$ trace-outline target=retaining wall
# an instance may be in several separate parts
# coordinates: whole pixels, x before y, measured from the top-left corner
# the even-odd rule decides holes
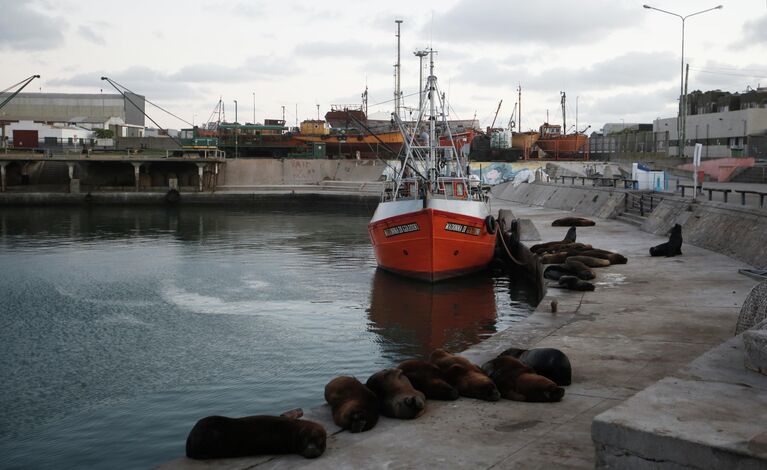
[[[521,184],[515,188],[510,182],[494,187],[492,191],[493,196],[504,201],[535,205],[564,210],[573,211],[581,214],[604,218],[614,218],[622,212],[625,204],[625,191],[613,188],[604,188],[569,186],[541,183]]]
[[[681,224],[684,242],[715,251],[747,263],[755,267],[767,267],[767,246],[765,242],[767,231],[767,212],[763,209],[736,206],[713,202],[694,202],[679,198],[665,198],[654,210],[640,228],[644,231],[660,235],[667,233],[675,223]]]
[[[377,181],[385,168],[385,164],[374,161],[340,160],[312,159],[229,159],[223,167],[218,183],[218,188],[255,186],[264,185],[282,185],[315,184],[325,180],[352,181]]]

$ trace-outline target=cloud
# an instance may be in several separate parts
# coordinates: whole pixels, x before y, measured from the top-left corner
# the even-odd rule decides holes
[[[509,65],[487,58],[479,60],[467,65],[459,77],[462,80],[484,86],[504,86],[510,89],[520,83],[525,89],[544,91],[558,91],[562,88],[577,90],[599,90],[613,87],[644,86],[673,79],[678,69],[675,59],[663,53],[632,52],[606,61],[596,63],[588,67],[578,69],[559,67],[544,69],[535,69],[528,67],[519,67],[516,61]]]
[[[89,41],[98,45],[105,45],[105,41],[103,37],[95,32],[94,29],[89,26],[83,25],[78,26],[78,34],[85,39]]]
[[[15,0],[0,0],[0,48],[28,50],[44,50],[57,48],[63,41],[64,37],[62,30],[66,28],[67,23],[60,19],[55,19],[33,10],[28,3],[24,4]]]
[[[564,47],[600,39],[612,32],[636,23],[636,6],[628,3],[614,0],[583,0],[576,2],[556,2],[556,6],[549,2],[542,1],[524,2],[513,2],[506,0],[491,0],[483,2],[479,8],[474,0],[461,0],[450,9],[442,13],[435,14],[433,21],[425,25],[422,32],[428,35],[432,30],[435,40],[448,42],[516,44],[521,42],[526,43],[542,43]]]
[[[712,90],[716,89],[733,92],[741,92],[745,90],[748,85],[755,89],[760,83],[767,83],[767,65],[762,63],[754,64],[744,64],[737,66],[725,62],[712,61],[705,64],[701,67],[690,68],[690,89]]]
[[[90,93],[102,88],[105,92],[113,93],[113,88],[107,81],[102,81],[100,77],[105,76],[136,93],[144,96],[150,100],[177,100],[192,99],[200,97],[200,93],[188,83],[171,81],[169,74],[141,66],[136,66],[120,71],[99,71],[77,74],[65,79],[48,80],[48,84],[54,86],[66,86],[89,89]]]
[[[192,83],[215,82],[219,83],[228,82],[239,82],[269,78],[277,78],[289,76],[300,72],[300,68],[295,63],[279,58],[267,56],[255,56],[247,59],[244,64],[232,67],[213,64],[195,64],[183,67],[177,72],[170,75],[169,80]]]
[[[755,43],[763,44],[767,44],[767,13],[759,18],[745,22],[743,26],[743,42],[739,45],[743,46]]]
[[[393,55],[395,49],[381,45],[375,45],[358,42],[348,41],[338,42],[317,41],[296,46],[295,51],[296,55],[314,58],[345,58],[351,60],[359,60],[359,58],[386,57]]]

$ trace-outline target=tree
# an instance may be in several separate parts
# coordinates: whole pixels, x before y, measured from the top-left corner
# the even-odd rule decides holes
[[[106,129],[98,128],[94,130],[97,138],[113,138],[114,136],[114,131],[110,129]]]

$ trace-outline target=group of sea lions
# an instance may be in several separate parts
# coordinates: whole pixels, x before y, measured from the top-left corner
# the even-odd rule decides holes
[[[368,431],[376,425],[380,415],[398,419],[414,419],[425,413],[427,400],[455,400],[462,396],[493,402],[502,399],[533,402],[558,402],[564,395],[564,387],[571,384],[571,365],[566,355],[558,349],[548,348],[524,349],[510,348],[480,367],[463,357],[437,348],[427,360],[412,359],[401,362],[396,367],[379,371],[371,375],[364,384],[354,377],[346,376],[334,377],[325,387],[324,396],[332,411],[333,422],[342,429],[355,433]],[[238,418],[211,416],[199,420],[189,434],[186,443],[186,456],[193,459],[212,459],[277,454],[298,454],[310,459],[323,455],[326,445],[327,433],[321,424],[300,418],[303,414],[300,409],[287,412],[280,416],[253,416]]]
[[[606,267],[615,264],[625,264],[628,260],[621,254],[593,247],[592,245],[576,242],[577,235],[576,226],[592,226],[596,223],[588,219],[573,217],[567,217],[553,221],[551,226],[571,226],[563,240],[543,243],[531,246],[530,251],[538,256],[542,264],[549,265],[545,268],[543,276],[547,279],[558,281],[559,287],[573,290],[586,291],[591,291],[595,289],[594,283],[588,282],[596,277],[592,268]]]

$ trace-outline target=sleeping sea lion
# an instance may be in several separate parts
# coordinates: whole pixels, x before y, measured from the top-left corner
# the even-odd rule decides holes
[[[237,418],[231,418],[220,416],[209,416],[198,421],[188,435],[186,443],[186,456],[193,459],[213,459],[278,454],[298,454],[308,458],[317,458],[324,452],[326,444],[326,430],[319,424],[311,421],[282,416],[252,416]]]
[[[414,388],[401,369],[393,368],[380,371],[372,375],[367,381],[366,385],[378,398],[381,413],[388,417],[402,419],[412,419],[416,418],[425,412],[425,395]]]
[[[331,406],[334,423],[343,429],[347,429],[353,433],[367,431],[376,425],[379,415],[379,405],[377,396],[357,379],[349,376],[340,376],[333,379],[325,386],[324,395],[326,402]]]
[[[542,255],[540,259],[542,264],[559,264],[564,263],[568,256],[568,252],[559,252],[555,253]]]
[[[437,349],[430,355],[430,361],[439,367],[446,381],[451,385],[456,388],[461,396],[488,401],[498,401],[500,398],[500,394],[492,380],[477,366],[461,356],[451,354],[441,349]]]
[[[557,219],[552,222],[552,226],[561,226],[578,227],[593,226],[597,224],[592,220],[580,217],[565,217]]]
[[[458,391],[443,379],[440,369],[434,364],[430,362],[421,360],[406,360],[398,365],[397,368],[401,369],[415,389],[424,393],[427,399],[446,400],[454,400],[458,399],[459,395]]]
[[[567,289],[579,291],[594,291],[596,287],[592,283],[582,280],[575,276],[564,275],[559,278],[558,283],[559,287],[567,288]]]
[[[605,259],[595,258],[594,257],[578,255],[579,256],[573,256],[566,258],[569,260],[577,261],[582,263],[588,267],[606,267],[610,265],[610,261]]]
[[[510,400],[534,402],[556,402],[561,400],[564,394],[564,389],[549,379],[536,373],[533,369],[512,356],[499,356],[484,364],[482,368],[498,387],[502,397]]]
[[[594,272],[587,266],[583,263],[577,260],[576,257],[568,257],[564,263],[565,267],[575,274],[576,277],[583,280],[590,280],[595,278]]]
[[[553,381],[560,386],[566,386],[571,384],[572,376],[572,368],[568,357],[561,350],[553,348],[539,348],[527,349],[509,348],[501,353],[499,356],[510,356],[518,359],[526,365],[533,368],[535,372]]]

